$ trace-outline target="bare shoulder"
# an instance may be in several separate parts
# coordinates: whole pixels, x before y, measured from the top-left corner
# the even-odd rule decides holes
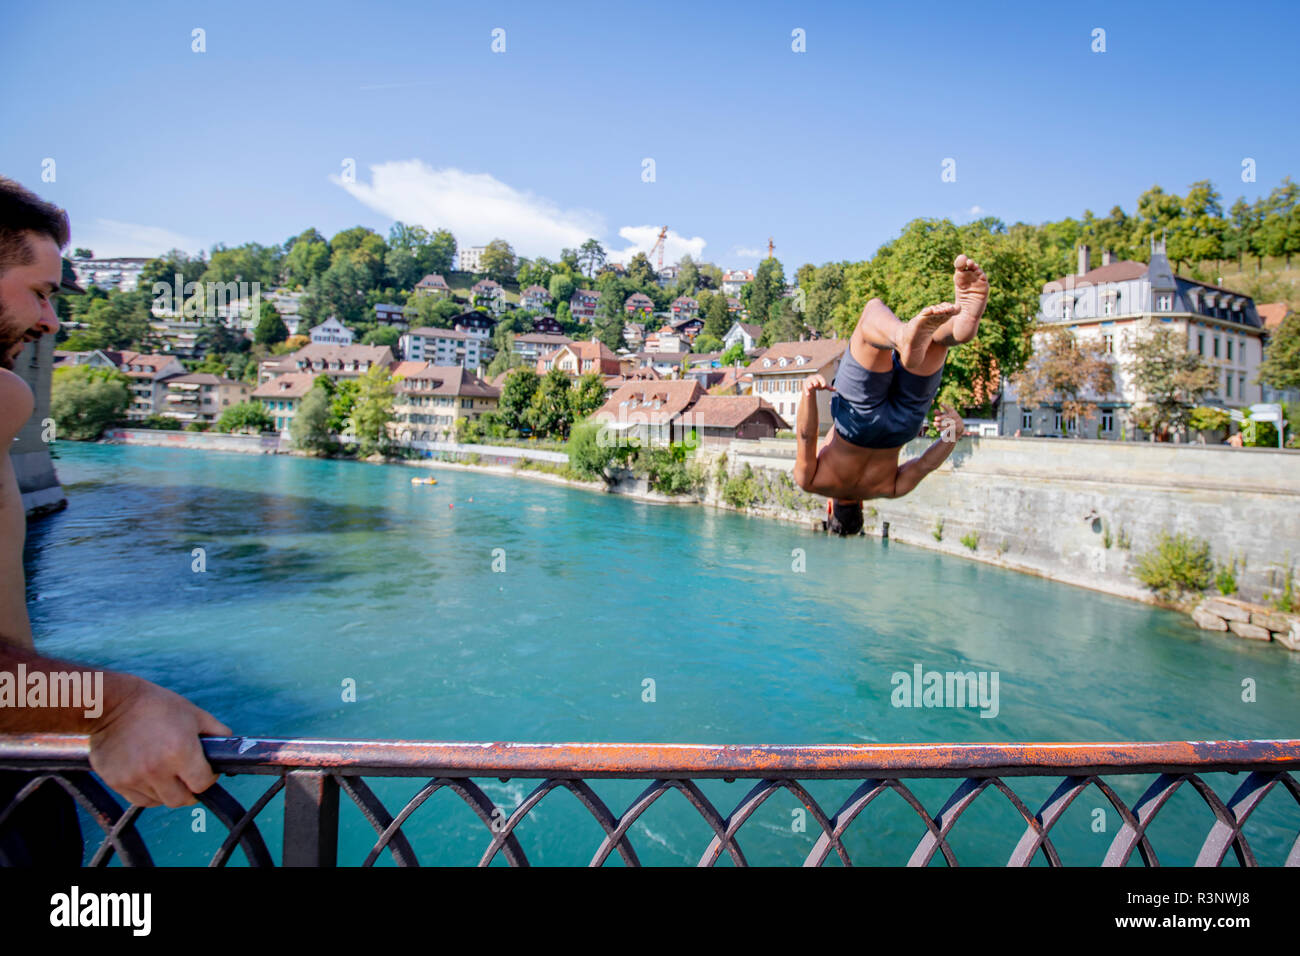
[[[31,417],[34,410],[34,397],[29,387],[18,375],[6,369],[0,369],[0,440],[4,440],[0,454],[7,454],[12,440]]]

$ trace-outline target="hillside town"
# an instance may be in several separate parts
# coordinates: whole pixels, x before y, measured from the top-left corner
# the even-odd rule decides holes
[[[299,407],[320,378],[331,385],[358,381],[375,369],[393,380],[389,438],[401,444],[453,441],[496,419],[507,378],[525,368],[540,378],[557,371],[573,384],[585,376],[597,378],[603,399],[597,413],[609,419],[648,409],[679,439],[688,420],[707,432],[709,441],[776,436],[791,429],[809,376],[833,381],[847,343],[837,331],[803,324],[796,339],[774,341],[747,308],[754,270],[721,271],[716,293],[673,295],[661,308],[643,291],[625,295],[616,350],[600,340],[594,329],[605,290],[576,287],[562,303],[545,284],[531,283],[508,294],[505,284],[479,274],[486,247],[464,249],[450,274],[463,295],[440,273],[422,275],[401,304],[380,301],[371,306],[365,344],[356,328],[333,314],[310,326],[301,311],[303,294],[279,287],[265,294],[284,333],[281,346],[298,346],[263,358],[240,379],[199,369],[205,357],[198,331],[215,323],[250,345],[262,319],[247,299],[226,301],[204,316],[154,306],[150,331],[164,346],[153,353],[127,349],[55,350],[52,365],[116,371],[130,381],[126,424],[214,429],[231,408],[252,405],[266,416],[249,420],[288,439]],[[1216,440],[1227,440],[1231,418],[1244,419],[1255,405],[1296,400],[1296,391],[1272,389],[1258,378],[1270,339],[1293,314],[1285,301],[1257,305],[1250,296],[1174,273],[1161,240],[1152,240],[1147,261],[1120,260],[1103,248],[1098,264],[1089,245],[1078,246],[1078,270],[1048,282],[1039,290],[1033,337],[1035,353],[1063,328],[1103,358],[1111,370],[1101,387],[1086,384],[1070,401],[1059,394],[1030,400],[1016,376],[1001,376],[995,366],[976,390],[986,414],[968,417],[968,434],[1120,439],[1152,437],[1155,430],[1133,411],[1150,401],[1132,367],[1139,330],[1166,327],[1202,362],[1206,376],[1198,393],[1202,407],[1219,413]],[[93,288],[133,291],[147,260],[73,260],[77,280]],[[653,274],[657,287],[676,291],[680,268],[664,265]],[[804,292],[793,282],[780,292],[798,317]],[[495,437],[528,437],[537,430],[514,421]],[[437,327],[420,321],[430,303],[439,305]],[[602,275],[627,273],[620,265],[609,265]],[[712,311],[701,315],[701,298]]]

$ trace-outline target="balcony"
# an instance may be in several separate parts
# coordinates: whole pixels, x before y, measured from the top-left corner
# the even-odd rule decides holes
[[[607,743],[557,744],[289,740],[236,737],[204,739],[208,760],[222,774],[264,776],[273,779],[247,809],[218,783],[199,798],[228,831],[208,865],[225,866],[238,846],[250,866],[276,866],[258,825],[259,815],[276,800],[282,818],[283,866],[337,866],[341,796],[353,802],[375,835],[365,858],[341,862],[370,867],[386,852],[399,867],[420,865],[402,826],[437,790],[448,789],[469,807],[485,827],[478,865],[487,866],[499,857],[512,866],[529,865],[528,856],[515,830],[551,791],[568,789],[605,834],[589,848],[591,866],[602,866],[616,854],[624,865],[641,865],[630,828],[661,796],[676,789],[713,834],[699,850],[698,865],[713,866],[725,855],[732,864],[748,865],[740,840],[746,823],[769,797],[783,789],[800,803],[819,833],[802,862],[807,867],[827,863],[927,866],[939,856],[949,867],[960,864],[949,838],[964,813],[985,791],[996,790],[1011,804],[1020,820],[1003,834],[1008,866],[1064,865],[1050,833],[1070,805],[1092,787],[1121,821],[1097,865],[1120,867],[1136,858],[1149,867],[1160,863],[1149,828],[1180,788],[1196,793],[1211,818],[1194,863],[1199,866],[1221,866],[1230,850],[1241,867],[1260,865],[1243,829],[1260,802],[1279,784],[1294,800],[1282,806],[1300,830],[1300,740],[1128,743],[832,745],[828,746],[711,746]],[[152,857],[136,824],[142,808],[124,805],[89,772],[86,738],[57,735],[0,736],[0,769],[30,772],[33,778],[0,813],[0,835],[15,805],[50,779],[74,796],[103,834],[87,837],[88,865],[152,866]],[[841,839],[851,826],[872,832],[873,800],[890,791],[903,800],[925,830],[907,859],[854,859]],[[386,807],[365,780],[403,776],[427,781],[402,806]],[[589,782],[618,778],[647,781],[639,795],[617,815]],[[513,808],[495,806],[474,778],[536,781]],[[829,814],[800,781],[846,780],[858,786]],[[933,815],[907,786],[932,777],[954,780],[952,793]],[[1050,796],[1034,811],[1007,781],[1016,778],[1059,780]],[[721,778],[738,798],[725,816],[694,781]],[[1214,790],[1204,774],[1245,774],[1225,796]],[[1116,780],[1144,785],[1140,797],[1129,807],[1111,784]],[[1300,866],[1299,836],[1289,847],[1284,866]],[[763,828],[751,826],[743,835],[758,840]]]

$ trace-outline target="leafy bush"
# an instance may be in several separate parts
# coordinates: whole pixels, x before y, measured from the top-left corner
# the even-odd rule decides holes
[[[1278,439],[1278,432],[1276,426],[1270,422],[1250,422],[1245,424],[1242,431],[1243,444],[1247,447],[1277,448],[1279,446]]]
[[[937,518],[935,526],[932,530],[932,536],[937,541],[942,541],[943,527],[944,523],[942,518]]]
[[[1156,546],[1138,557],[1135,573],[1144,585],[1165,599],[1173,599],[1181,592],[1201,592],[1208,586],[1213,574],[1209,541],[1182,534],[1172,535],[1162,532]]]
[[[1234,560],[1231,565],[1220,565],[1215,576],[1215,585],[1222,595],[1230,595],[1236,592],[1237,588],[1235,575],[1236,561]]]
[[[1226,430],[1231,420],[1229,413],[1226,409],[1203,406],[1199,406],[1192,409],[1189,416],[1189,425],[1193,430],[1208,431]]]
[[[684,448],[677,443],[667,448],[654,448],[642,449],[638,452],[634,466],[638,471],[645,470],[651,488],[664,494],[681,495],[695,492],[703,482],[703,473],[699,466],[687,462]]]
[[[611,444],[603,446],[599,443],[600,422],[585,421],[573,427],[565,449],[568,455],[570,467],[580,476],[590,479],[598,478],[609,481],[609,469],[619,457],[619,450]]]
[[[961,543],[971,551],[975,551],[978,546],[978,535],[974,532],[969,532],[960,538]]]
[[[127,386],[128,378],[115,370],[92,368],[84,365],[58,369],[53,374],[51,402],[51,414],[56,423],[58,437],[75,440],[97,440],[104,430],[122,420],[130,403],[130,394]]]
[[[740,474],[730,477],[725,483],[722,490],[722,497],[726,502],[734,507],[743,509],[750,507],[759,500],[760,495],[758,485],[752,467],[746,464]]]
[[[254,434],[274,430],[274,421],[260,402],[251,401],[237,404],[224,409],[216,423],[215,431],[232,434],[236,432]]]

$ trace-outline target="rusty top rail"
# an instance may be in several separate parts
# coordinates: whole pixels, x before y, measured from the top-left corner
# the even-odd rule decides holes
[[[1023,776],[1059,770],[1073,775],[1194,771],[1300,770],[1300,739],[1094,743],[989,743],[840,744],[807,746],[763,746],[632,743],[563,743],[445,742],[207,737],[202,743],[213,767],[223,773],[277,773],[284,769],[323,770],[346,775],[395,776],[599,778],[603,777],[714,778],[860,778],[874,776],[943,777]],[[88,737],[76,735],[0,735],[0,768],[56,770],[88,763]]]

